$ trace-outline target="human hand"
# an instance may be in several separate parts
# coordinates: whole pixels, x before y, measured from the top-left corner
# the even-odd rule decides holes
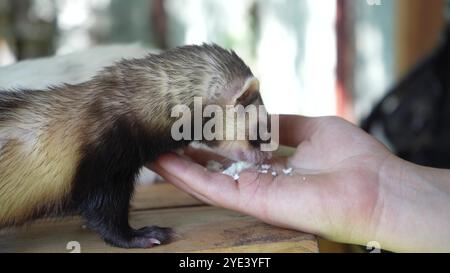
[[[434,193],[429,191],[430,187],[415,179],[406,179],[405,171],[415,172],[420,168],[404,162],[393,155],[380,143],[357,127],[337,117],[310,118],[295,116],[281,116],[280,121],[280,144],[298,148],[291,157],[286,158],[274,157],[272,164],[277,168],[294,167],[293,176],[262,174],[254,170],[248,170],[241,173],[237,184],[232,178],[220,173],[211,173],[198,164],[176,155],[170,154],[163,156],[151,167],[168,181],[208,203],[239,211],[256,217],[270,224],[313,233],[337,241],[364,245],[371,241],[378,241],[383,248],[398,251],[424,250],[434,249],[441,239],[436,237],[436,242],[417,240],[417,228],[407,228],[411,221],[418,223],[430,221],[440,216],[432,213],[429,209],[450,205],[442,199],[437,200]],[[214,156],[197,151],[190,151],[190,156],[202,163]],[[429,216],[415,217],[412,208]],[[422,186],[427,189],[424,195],[414,194]],[[430,175],[431,170],[423,169],[421,171]],[[398,232],[404,224],[404,232]]]

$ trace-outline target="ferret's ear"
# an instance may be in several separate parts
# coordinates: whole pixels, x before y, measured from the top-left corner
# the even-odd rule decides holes
[[[232,97],[231,102],[232,105],[236,105],[240,104],[244,106],[246,106],[250,104],[254,101],[259,98],[259,94],[260,84],[258,79],[254,77],[250,77],[252,78],[247,79],[245,83],[241,89]]]

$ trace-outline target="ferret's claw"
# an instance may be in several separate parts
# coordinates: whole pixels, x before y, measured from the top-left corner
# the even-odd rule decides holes
[[[155,226],[151,226],[149,227],[145,227],[138,230],[133,231],[133,237],[129,244],[129,248],[149,248],[170,242],[174,236],[173,235],[174,233],[172,229],[168,228],[163,228]]]

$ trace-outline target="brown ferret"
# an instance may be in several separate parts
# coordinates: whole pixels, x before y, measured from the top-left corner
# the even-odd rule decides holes
[[[176,48],[157,55],[152,54],[142,59],[123,60],[102,70],[91,80],[81,84],[50,87],[46,90],[28,90],[0,91],[0,227],[19,225],[40,217],[80,214],[86,219],[89,228],[96,230],[108,244],[126,248],[144,248],[169,241],[171,234],[171,229],[152,226],[136,230],[131,228],[128,221],[129,204],[133,193],[135,178],[143,165],[154,160],[160,155],[188,145],[188,140],[174,141],[171,135],[171,127],[174,122],[170,112],[175,105],[183,104],[192,107],[194,97],[201,97],[204,105],[261,104],[258,83],[248,66],[233,52],[214,45],[205,45],[199,46],[188,46]],[[243,159],[254,160],[259,158],[258,141],[241,141],[222,143],[213,140],[210,144],[239,155]]]

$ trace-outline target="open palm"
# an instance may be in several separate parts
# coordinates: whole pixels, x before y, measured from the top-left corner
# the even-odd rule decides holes
[[[281,144],[297,148],[295,153],[288,158],[274,157],[273,166],[280,174],[282,168],[288,166],[294,169],[292,175],[279,175],[275,177],[270,174],[262,174],[255,170],[244,171],[240,176],[238,183],[226,175],[209,172],[201,165],[176,155],[170,154],[162,157],[151,167],[170,182],[200,199],[211,204],[228,208],[252,215],[272,224],[322,235],[335,240],[356,243],[366,243],[376,232],[377,222],[383,209],[383,202],[379,198],[380,185],[378,177],[383,166],[389,162],[390,153],[384,146],[358,128],[343,120],[335,117],[309,118],[295,116],[282,116],[280,122]],[[191,151],[190,156],[200,163],[216,156],[203,152]]]

